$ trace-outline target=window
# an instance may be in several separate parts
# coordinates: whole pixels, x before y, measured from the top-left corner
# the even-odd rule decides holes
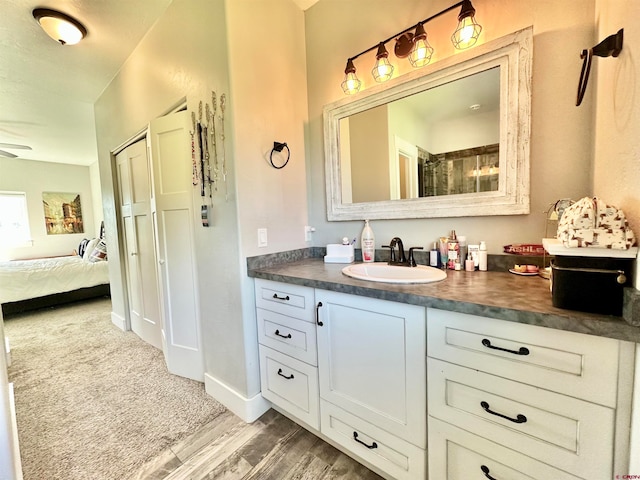
[[[26,193],[22,192],[12,192],[0,191],[0,244],[4,246],[17,246],[26,244],[31,242],[28,213],[26,199]]]

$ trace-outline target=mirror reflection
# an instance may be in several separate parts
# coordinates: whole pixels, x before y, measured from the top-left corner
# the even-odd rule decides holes
[[[339,145],[341,165],[342,203],[357,203],[498,191],[500,171],[500,66],[491,68],[388,103],[339,119]]]

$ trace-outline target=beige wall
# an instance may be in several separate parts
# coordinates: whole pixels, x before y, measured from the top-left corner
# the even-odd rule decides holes
[[[388,110],[386,106],[380,106],[355,115],[348,119],[351,151],[352,199],[354,203],[362,202],[390,200],[389,166],[389,129]],[[382,176],[380,172],[386,173]]]
[[[17,191],[26,193],[30,230],[34,245],[25,247],[13,248],[0,251],[0,259],[19,259],[71,254],[83,238],[92,238],[99,233],[94,227],[94,218],[93,195],[89,167],[84,166],[16,159],[0,158],[0,191]],[[47,235],[45,226],[42,199],[42,192],[57,192],[80,193],[83,214],[84,234]]]
[[[241,243],[244,255],[251,256],[305,247],[304,227],[307,223],[305,141],[304,132],[307,122],[307,100],[304,25],[304,13],[290,0],[227,0],[227,24],[229,39],[229,69],[232,82],[235,150],[238,185],[238,212],[242,235]],[[282,169],[273,169],[268,160],[274,142],[286,142],[291,152],[289,163]],[[268,228],[268,246],[262,249],[257,246],[257,228]],[[273,159],[277,166],[283,158],[276,153]]]
[[[259,380],[253,283],[246,276],[246,256],[304,247],[304,227],[307,215],[304,152],[304,129],[306,118],[304,19],[302,12],[289,0],[174,0],[164,14],[144,38],[96,103],[96,121],[105,217],[108,233],[116,235],[116,213],[110,152],[185,97],[189,110],[198,112],[198,101],[211,103],[211,89],[227,96],[224,145],[228,168],[227,185],[220,184],[214,197],[210,228],[200,228],[199,207],[195,213],[197,254],[206,373],[242,396],[251,397],[259,392]],[[121,267],[114,261],[111,271],[113,311],[115,315],[126,316]],[[266,159],[274,140],[288,143],[291,149],[291,160],[286,168],[277,171],[268,165]],[[257,249],[256,228],[268,228],[269,244],[268,249]],[[200,206],[199,190],[194,189],[194,205]]]
[[[544,233],[544,212],[550,203],[563,197],[579,198],[592,193],[592,117],[588,109],[575,108],[575,97],[581,64],[579,53],[594,36],[594,0],[554,0],[474,0],[478,20],[484,26],[480,41],[485,42],[533,24],[534,38],[531,137],[531,211],[530,215],[463,218],[377,221],[372,223],[379,245],[396,235],[401,236],[407,246],[430,246],[437,237],[453,229],[473,242],[486,240],[490,253],[501,253],[503,245],[511,243],[539,243]],[[310,222],[317,228],[314,244],[323,245],[343,236],[358,236],[362,228],[362,222],[327,222],[326,217],[323,138],[322,133],[322,106],[344,97],[340,86],[346,59],[403,29],[449,6],[451,1],[396,0],[391,8],[387,0],[321,0],[306,12],[306,26],[309,102],[308,173]],[[426,25],[430,41],[435,50],[433,61],[454,53],[449,39],[457,21],[457,12],[452,12]],[[374,82],[369,73],[374,63],[374,52],[355,60],[355,66],[365,88]],[[411,68],[407,61],[396,59],[391,53],[390,57],[400,75]],[[591,90],[584,102],[593,102]],[[386,47],[392,52],[392,42]]]
[[[625,28],[622,53],[617,57],[595,58],[589,88],[597,91],[597,99],[586,100],[581,107],[594,110],[595,126],[595,152],[593,193],[607,202],[622,209],[637,237],[640,238],[640,111],[638,107],[640,100],[640,33],[637,29],[633,20],[640,17],[640,2],[614,1],[597,0],[595,21],[597,26],[597,33],[585,48],[595,45],[608,36],[615,33],[621,28]],[[640,280],[636,274],[636,288],[640,288]]]

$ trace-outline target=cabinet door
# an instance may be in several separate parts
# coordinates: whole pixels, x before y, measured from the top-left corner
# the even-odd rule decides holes
[[[425,308],[333,292],[316,290],[318,324],[318,358],[321,398],[421,448],[426,448],[426,361]]]

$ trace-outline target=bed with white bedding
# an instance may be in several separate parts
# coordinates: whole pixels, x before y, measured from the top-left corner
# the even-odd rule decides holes
[[[0,301],[4,315],[37,308],[109,294],[109,284],[108,265],[107,261],[92,261],[77,255],[61,257],[0,262]]]

